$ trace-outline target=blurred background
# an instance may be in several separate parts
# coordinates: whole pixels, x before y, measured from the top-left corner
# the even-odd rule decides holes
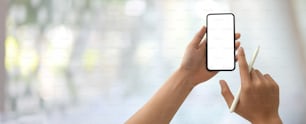
[[[300,0],[0,0],[0,124],[115,124],[122,123],[141,107],[179,66],[186,46],[201,26],[206,24],[205,20],[207,13],[220,12],[233,12],[236,17],[236,31],[241,33],[241,44],[245,48],[248,59],[257,46],[261,45],[261,50],[254,66],[265,73],[270,73],[280,85],[280,115],[284,123],[295,124],[306,123],[306,93],[305,89],[306,79],[306,0]],[[220,124],[229,123],[244,124],[248,122],[235,114],[230,113],[220,93],[219,80],[226,79],[235,94],[240,84],[238,67],[234,72],[221,72],[210,80],[196,87],[179,110],[171,122],[175,124],[187,124],[199,123]]]

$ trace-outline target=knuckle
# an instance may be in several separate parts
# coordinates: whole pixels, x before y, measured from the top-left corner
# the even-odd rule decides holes
[[[275,83],[268,80],[265,80],[265,85],[266,83],[269,87],[270,88],[278,88],[278,85]]]
[[[279,89],[279,85],[275,83],[272,84],[274,84],[274,88],[277,89]]]
[[[252,94],[251,91],[252,93],[252,88],[251,88],[247,86],[248,87],[245,87],[242,89],[241,90],[242,93],[245,94]]]
[[[270,85],[268,86],[273,86],[273,84],[267,80],[265,79],[264,79],[261,81],[265,84]]]
[[[247,63],[245,62],[241,62],[241,66],[247,66]]]
[[[244,85],[242,86],[244,90],[249,91],[252,87],[249,85]]]
[[[262,81],[258,80],[257,80],[254,82],[255,86],[253,87],[258,88],[260,88],[258,89],[266,87],[264,83]]]

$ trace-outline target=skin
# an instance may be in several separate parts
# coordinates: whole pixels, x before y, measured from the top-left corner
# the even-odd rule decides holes
[[[242,46],[238,51],[238,58],[240,71],[241,81],[241,90],[240,99],[237,107],[235,110],[236,113],[254,124],[278,124],[282,123],[278,113],[279,103],[279,88],[277,84],[272,77],[268,74],[263,75],[260,71],[256,69],[252,69],[251,73],[249,73],[247,62],[245,58],[245,54]],[[222,91],[222,94],[228,106],[230,107],[233,101],[234,97],[229,88],[225,80],[221,80],[220,83]]]
[[[191,42],[187,48],[184,56],[181,65],[154,95],[147,103],[130,118],[126,122],[126,124],[165,124],[169,123],[179,108],[193,88],[199,84],[204,82],[210,79],[218,73],[217,71],[208,71],[206,68],[206,42],[204,37],[206,33],[206,28],[207,27],[203,26],[200,31],[196,34]],[[247,107],[252,107],[256,105],[246,105],[250,103],[242,104],[246,101],[239,101],[237,108],[237,113],[248,120],[254,122],[261,117],[254,115],[243,109],[253,109]],[[228,104],[233,101],[233,97],[225,81],[221,81],[222,90]],[[275,105],[272,109],[268,106],[264,113],[269,115],[276,112],[270,112],[275,110],[273,109],[279,107]],[[261,92],[263,85],[252,92],[253,93]],[[240,38],[240,34],[236,32],[235,37],[236,40]],[[235,48],[237,48],[240,46],[240,42],[236,41]],[[268,100],[273,103],[277,102],[278,103],[277,99]],[[257,101],[252,98],[242,98],[243,100],[247,100],[252,99],[253,101]],[[262,96],[253,96],[260,100]],[[278,92],[278,90],[273,90],[273,93]],[[255,81],[259,83],[258,79],[262,79],[260,77]],[[240,76],[246,76],[245,72],[244,74]],[[249,79],[251,76],[247,74]],[[245,95],[243,91],[241,95]],[[273,96],[278,98],[278,95]],[[258,112],[259,115],[263,113]],[[239,62],[242,59],[238,59]],[[247,77],[243,77],[244,80]],[[265,99],[259,101],[265,101]],[[259,106],[265,104],[259,104]],[[253,94],[249,94],[250,96]]]

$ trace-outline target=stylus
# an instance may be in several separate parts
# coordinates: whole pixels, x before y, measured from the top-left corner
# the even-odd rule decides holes
[[[240,93],[241,91],[241,87],[239,87],[238,91],[232,103],[230,108],[230,112],[234,112],[236,107],[239,100]],[[251,70],[258,54],[260,47],[261,46],[258,46],[254,53],[253,54],[253,55],[248,67],[249,71],[250,73],[251,71]]]

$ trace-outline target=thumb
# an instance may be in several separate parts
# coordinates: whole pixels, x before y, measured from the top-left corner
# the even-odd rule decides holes
[[[229,107],[230,107],[233,101],[234,97],[225,80],[220,80],[221,92],[228,106]]]

